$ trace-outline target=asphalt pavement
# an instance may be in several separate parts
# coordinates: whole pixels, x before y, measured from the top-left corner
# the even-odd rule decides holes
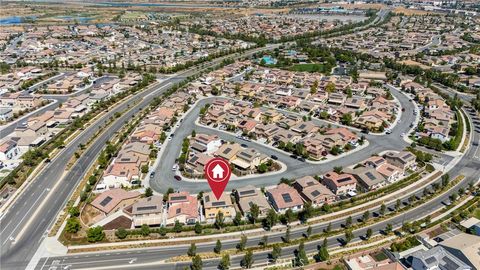
[[[103,148],[108,140],[130,120],[132,116],[148,105],[152,99],[150,95],[159,96],[172,86],[188,77],[199,73],[210,67],[218,64],[226,58],[233,58],[228,56],[216,59],[208,64],[204,64],[201,68],[197,67],[173,75],[142,92],[138,93],[127,102],[122,103],[106,112],[100,119],[83,131],[53,159],[29,185],[15,201],[4,215],[0,218],[0,269],[25,269],[56,219],[85,173]],[[66,171],[66,163],[74,154],[80,144],[85,145],[101,126],[105,122],[117,112],[123,111],[129,107],[133,108],[116,120],[105,132],[98,136],[70,170]],[[280,45],[267,45],[267,47],[252,49],[235,57],[242,57],[249,56],[259,51],[275,48]]]

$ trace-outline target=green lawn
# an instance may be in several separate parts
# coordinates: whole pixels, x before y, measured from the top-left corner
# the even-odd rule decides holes
[[[326,71],[325,68],[326,68],[324,64],[315,63],[312,63],[308,64],[299,64],[293,65],[290,69],[290,70],[300,72],[320,72],[324,73],[326,72],[330,72],[331,70]]]
[[[477,207],[472,214],[472,216],[478,219],[480,219],[480,208]]]

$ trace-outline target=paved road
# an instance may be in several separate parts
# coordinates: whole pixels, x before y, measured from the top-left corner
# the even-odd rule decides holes
[[[53,160],[46,167],[31,183],[0,220],[0,255],[2,259],[0,263],[0,269],[24,269],[27,265],[59,213],[86,171],[102,149],[107,141],[111,138],[116,131],[120,130],[131,117],[149,104],[154,96],[159,96],[173,85],[192,75],[198,74],[209,67],[218,64],[226,58],[232,58],[228,56],[217,59],[207,64],[202,68],[194,68],[177,74],[136,95],[131,99],[110,110],[94,124],[88,127]],[[119,117],[104,133],[97,137],[93,143],[83,154],[69,171],[65,171],[66,162],[71,158],[80,144],[85,144],[95,133],[100,127],[102,123],[109,119],[116,112],[125,111],[131,104],[133,109]],[[275,48],[280,45],[268,45],[267,47],[257,48],[238,55],[242,57],[249,56],[259,51]]]
[[[163,264],[162,261],[178,255],[186,254],[189,245],[177,246],[135,249],[78,254],[48,258],[42,258],[35,269],[49,269],[52,265],[61,268],[66,267],[73,269],[99,269],[103,267],[112,267],[116,269],[182,269],[190,263]],[[368,228],[372,229],[375,235],[380,233],[389,222],[395,228],[401,227],[404,221],[417,220],[431,213],[444,207],[443,202],[447,201],[450,194],[457,192],[460,187],[465,187],[472,181],[480,180],[480,161],[472,157],[479,147],[470,147],[459,163],[449,173],[452,179],[461,174],[466,176],[457,187],[415,208],[408,210],[404,213],[395,217],[358,230],[354,230],[355,237],[353,241],[358,240],[365,235]],[[268,260],[268,251],[254,253],[255,263],[265,264]],[[214,241],[207,243],[197,244],[197,252],[211,252],[215,245]],[[305,247],[308,253],[316,251],[322,240],[305,243]],[[239,240],[223,240],[222,249],[234,249]],[[328,237],[329,248],[341,246],[341,237]],[[285,233],[276,233],[268,236],[269,243],[280,242]],[[305,233],[305,228],[293,228],[291,234],[292,239],[300,237]],[[284,258],[291,258],[296,246],[281,249]],[[248,238],[247,246],[257,246],[263,235]],[[218,260],[204,261],[204,269],[215,269],[218,264]],[[322,232],[328,224],[316,224],[311,227],[314,234]],[[343,227],[345,220],[333,220],[332,229],[339,229]],[[233,266],[238,266],[242,256],[232,256],[231,261]],[[360,222],[362,212],[352,216],[354,224]],[[480,135],[477,131],[474,135],[472,142],[476,143],[480,142]],[[408,197],[401,197],[402,207],[406,207],[408,203]],[[394,203],[387,205],[387,213],[394,211]],[[371,209],[372,216],[378,215],[379,207]],[[423,190],[419,190],[416,194],[420,199],[423,195]],[[470,112],[472,116],[475,112]]]
[[[209,98],[201,100],[195,106],[184,118],[181,124],[174,132],[175,135],[171,141],[166,141],[165,150],[159,160],[163,160],[155,170],[155,177],[150,180],[150,186],[156,191],[160,193],[164,192],[169,188],[184,190],[194,193],[209,190],[208,182],[200,181],[196,182],[178,181],[174,179],[174,173],[172,170],[175,161],[172,157],[178,157],[181,151],[182,143],[184,138],[191,134],[193,128],[197,133],[215,134],[226,141],[232,141],[252,147],[269,156],[274,155],[278,156],[279,160],[287,165],[287,171],[280,174],[273,174],[251,178],[234,180],[228,183],[227,190],[235,189],[246,185],[265,186],[269,186],[277,184],[281,177],[295,179],[307,175],[321,174],[333,169],[334,166],[341,166],[346,167],[359,162],[375,154],[388,150],[402,150],[409,144],[401,138],[401,133],[407,133],[410,128],[409,125],[414,122],[415,116],[413,115],[414,105],[406,96],[394,88],[390,91],[399,101],[405,110],[402,114],[402,121],[393,128],[391,134],[383,136],[373,135],[364,135],[370,144],[362,150],[350,153],[339,159],[320,164],[313,164],[296,160],[287,155],[272,149],[260,143],[253,142],[247,142],[241,139],[236,138],[233,134],[203,127],[195,124],[195,121],[198,117],[200,109],[207,103],[212,103],[214,98]],[[328,124],[324,121],[319,119],[312,120],[319,125],[323,125]]]
[[[45,99],[58,101],[56,102],[52,102],[47,105],[37,109],[34,113],[28,114],[15,121],[8,124],[0,128],[0,138],[6,137],[11,133],[19,126],[24,122],[28,121],[29,118],[37,116],[42,114],[50,110],[55,110],[61,103],[65,102],[68,98],[77,96],[83,94],[87,92],[96,84],[102,84],[106,80],[112,77],[109,76],[102,76],[104,77],[97,78],[92,85],[81,90],[70,94],[62,95],[40,95]],[[72,74],[72,72],[66,72],[66,73],[58,75],[36,84],[27,90],[30,91],[34,91],[40,87],[54,80],[59,80],[68,75]]]

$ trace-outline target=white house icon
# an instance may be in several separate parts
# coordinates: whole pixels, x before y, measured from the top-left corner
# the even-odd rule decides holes
[[[224,178],[223,177],[223,175],[224,169],[218,164],[213,168],[212,173],[213,171],[213,178],[220,179]]]

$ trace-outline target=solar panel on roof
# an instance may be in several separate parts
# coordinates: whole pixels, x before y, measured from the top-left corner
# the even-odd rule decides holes
[[[223,152],[223,154],[229,154],[227,153],[231,152],[232,149],[230,148],[226,148]]]
[[[459,267],[460,266],[448,257],[444,257],[443,259],[445,262],[445,269],[458,269]]]
[[[315,185],[315,182],[313,181],[309,181],[308,183],[307,181],[307,186],[311,186]]]
[[[249,190],[247,190],[239,192],[239,194],[240,196],[254,194],[255,192],[255,190],[251,189]]]
[[[338,183],[347,182],[345,181],[349,181],[352,179],[349,177],[344,177],[346,178],[342,178],[337,181]]]
[[[253,157],[249,154],[244,152],[243,152],[241,154],[246,157],[249,158]]]
[[[100,205],[104,207],[113,200],[112,199],[110,196],[107,196],[107,197],[103,199],[100,203]]]
[[[317,190],[315,190],[310,194],[315,197],[321,194],[320,193],[318,190]]]
[[[427,257],[429,258],[425,259],[425,262],[429,265],[435,262],[436,262],[436,258],[432,256],[433,257]]]
[[[210,200],[209,196],[206,196],[205,198],[205,202],[207,202],[207,204]]]
[[[365,174],[370,180],[374,180],[377,178],[370,172],[366,172]]]
[[[282,197],[285,202],[288,203],[292,202],[292,199],[289,193],[286,193],[282,194]]]
[[[227,204],[223,201],[219,201],[217,202],[212,202],[212,206],[223,206]]]
[[[172,196],[170,200],[173,201],[186,200],[187,197],[185,196]]]
[[[147,206],[139,207],[138,206],[137,211],[141,211],[156,210],[157,208],[157,206],[155,205],[151,206]]]

